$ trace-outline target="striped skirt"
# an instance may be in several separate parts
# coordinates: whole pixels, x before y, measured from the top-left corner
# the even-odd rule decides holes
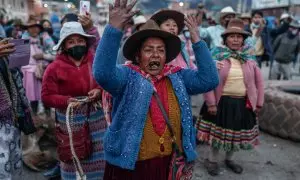
[[[107,127],[107,123],[104,117],[103,110],[99,108],[91,107],[90,110],[90,116],[88,120],[86,115],[87,109],[87,105],[83,105],[79,110],[74,110],[73,119],[71,123],[71,128],[73,132],[83,127],[84,124],[87,120],[89,124],[89,129],[91,137],[92,143],[92,152],[91,156],[87,159],[80,161],[82,168],[88,180],[100,180],[103,178],[105,166],[103,147],[103,136]],[[76,180],[76,171],[74,163],[68,163],[60,162],[61,171],[61,175],[62,179],[67,180]],[[65,111],[56,111],[56,118],[59,124],[63,131],[67,132]]]
[[[245,150],[249,150],[254,148],[254,146],[258,144],[258,140],[259,130],[257,122],[255,113],[250,109],[246,108],[246,98],[235,98],[228,96],[222,96],[218,105],[217,113],[216,117],[211,115],[207,112],[208,108],[205,104],[201,111],[202,120],[196,124],[198,130],[197,137],[199,141],[208,143],[214,148],[223,150],[227,152],[232,151]]]

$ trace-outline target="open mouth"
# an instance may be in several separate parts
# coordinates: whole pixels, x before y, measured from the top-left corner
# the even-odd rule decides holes
[[[157,70],[160,66],[160,62],[158,61],[153,61],[149,63],[148,66],[150,70]]]

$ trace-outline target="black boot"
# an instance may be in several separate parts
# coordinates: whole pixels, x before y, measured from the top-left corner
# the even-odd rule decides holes
[[[38,101],[32,101],[30,102],[32,111],[34,115],[37,115],[38,107]]]
[[[212,175],[210,176],[215,176],[219,175],[220,171],[220,170],[219,166],[217,162],[211,162],[207,159],[206,158],[204,164],[207,169],[208,174]]]
[[[47,107],[44,106],[44,110],[47,117],[50,117],[51,115],[51,109]]]
[[[234,162],[235,161],[229,160],[225,160],[225,162],[226,166],[230,169],[235,173],[237,174],[241,174],[243,172],[243,168],[239,165]]]

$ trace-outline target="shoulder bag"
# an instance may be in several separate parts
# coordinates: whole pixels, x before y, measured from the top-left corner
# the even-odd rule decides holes
[[[180,150],[178,144],[176,143],[176,139],[173,128],[172,127],[170,121],[161,101],[157,93],[157,92],[154,91],[154,95],[165,120],[167,126],[170,132],[172,140],[172,156],[169,168],[169,171],[168,180],[190,180],[192,179],[194,163],[192,162],[186,162],[185,158],[184,153],[180,152]]]

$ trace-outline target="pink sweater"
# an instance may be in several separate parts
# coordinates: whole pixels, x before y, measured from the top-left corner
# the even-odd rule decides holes
[[[259,68],[257,66],[255,61],[251,61],[249,60],[242,64],[242,68],[244,76],[244,81],[247,91],[247,95],[252,106],[254,111],[257,107],[261,107],[263,106],[264,98],[264,87],[263,78]],[[215,105],[217,105],[222,95],[223,89],[230,70],[231,66],[230,60],[223,60],[224,64],[223,68],[219,70],[219,80],[220,82],[217,88],[214,90],[204,94],[204,98],[208,106]]]

